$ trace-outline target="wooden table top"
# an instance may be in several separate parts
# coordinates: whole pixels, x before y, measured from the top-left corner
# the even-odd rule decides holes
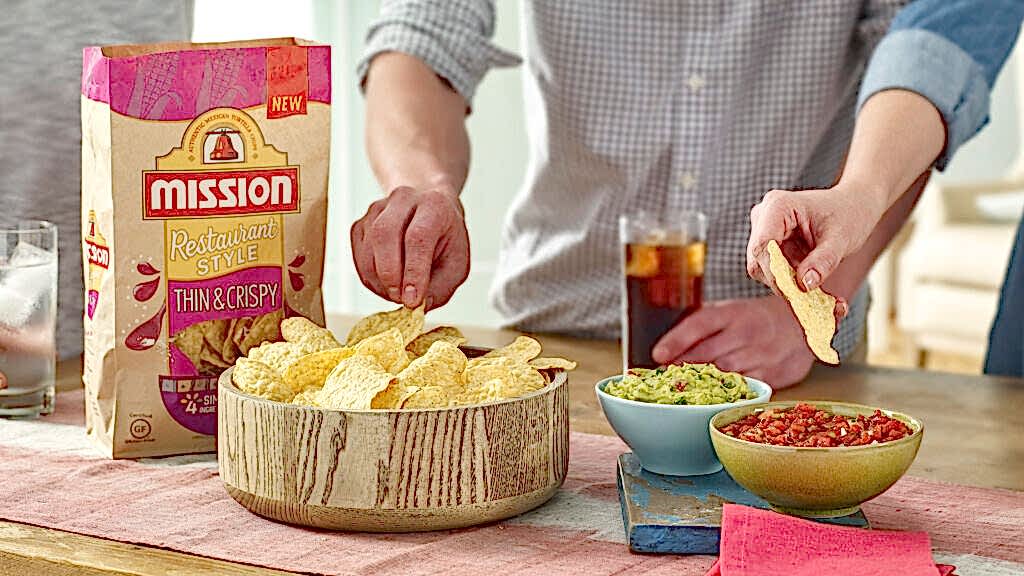
[[[908,474],[930,479],[977,486],[1024,490],[1024,380],[979,376],[970,376],[849,365],[838,368],[817,367],[803,384],[775,393],[775,399],[839,400],[884,407],[914,415],[925,422],[925,435],[920,452]],[[113,541],[0,520],[0,573],[13,575],[64,574],[282,574],[286,573]],[[603,434],[613,433],[601,413],[592,387],[599,379],[622,370],[618,343],[541,335],[545,356],[561,356],[578,361],[580,367],[570,375],[570,418],[573,431]],[[463,329],[472,345],[493,347],[507,344],[517,333],[485,329]],[[58,390],[68,390],[80,387],[80,362],[68,361],[58,366]],[[345,333],[353,318],[331,317],[328,325],[337,332]]]

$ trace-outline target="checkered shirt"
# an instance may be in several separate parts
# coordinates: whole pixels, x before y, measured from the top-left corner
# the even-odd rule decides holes
[[[770,189],[825,188],[834,181],[851,138],[858,92],[867,60],[905,0],[689,0],[605,1],[524,0],[525,101],[530,158],[524,185],[505,220],[499,268],[491,298],[511,326],[609,339],[619,336],[621,272],[617,220],[625,212],[699,210],[708,215],[708,247],[704,287],[706,300],[760,297],[770,292],[745,273],[750,208]],[[470,102],[483,75],[490,67],[515,65],[519,58],[492,45],[494,6],[486,0],[386,0],[380,17],[370,28],[360,78],[374,54],[396,50],[421,58]],[[848,355],[864,338],[868,290],[860,288],[834,342],[841,355]]]

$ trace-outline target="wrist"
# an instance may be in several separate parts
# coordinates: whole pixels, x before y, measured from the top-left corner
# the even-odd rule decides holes
[[[418,191],[427,192],[441,193],[454,199],[458,199],[461,191],[461,186],[456,183],[453,179],[445,175],[437,175],[432,176],[413,178],[397,178],[382,188],[385,190],[385,196],[389,196],[396,190],[400,188],[411,188]]]
[[[464,219],[465,213],[457,188],[445,185],[431,186],[415,186],[407,184],[402,184],[387,189],[385,195],[389,199],[398,194],[414,199],[413,202],[424,202],[453,207]]]
[[[895,196],[891,187],[879,182],[870,180],[844,176],[831,190],[832,194],[840,195],[845,204],[857,211],[865,211],[865,216],[869,219],[870,227],[874,227],[888,209]]]

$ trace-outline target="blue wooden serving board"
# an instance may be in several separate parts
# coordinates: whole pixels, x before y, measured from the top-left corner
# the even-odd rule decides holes
[[[618,457],[618,488],[626,536],[630,549],[636,552],[692,554],[718,554],[722,503],[735,503],[765,509],[770,508],[768,503],[739,485],[723,470],[714,474],[684,477],[659,475],[642,469],[638,458],[630,452]],[[829,523],[867,528],[869,523],[861,511],[849,516],[822,520]]]

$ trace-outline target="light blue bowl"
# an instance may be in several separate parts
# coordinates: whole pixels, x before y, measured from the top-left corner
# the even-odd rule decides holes
[[[620,380],[622,376],[616,375],[602,380],[596,384],[595,389],[599,402],[607,420],[618,435],[632,450],[646,470],[659,474],[679,476],[703,475],[718,472],[722,468],[710,440],[709,425],[710,419],[719,412],[739,406],[767,403],[772,395],[772,388],[766,383],[746,377],[747,385],[759,395],[755,398],[731,403],[709,405],[676,405],[648,403],[624,399],[605,393],[604,388],[608,383]]]

